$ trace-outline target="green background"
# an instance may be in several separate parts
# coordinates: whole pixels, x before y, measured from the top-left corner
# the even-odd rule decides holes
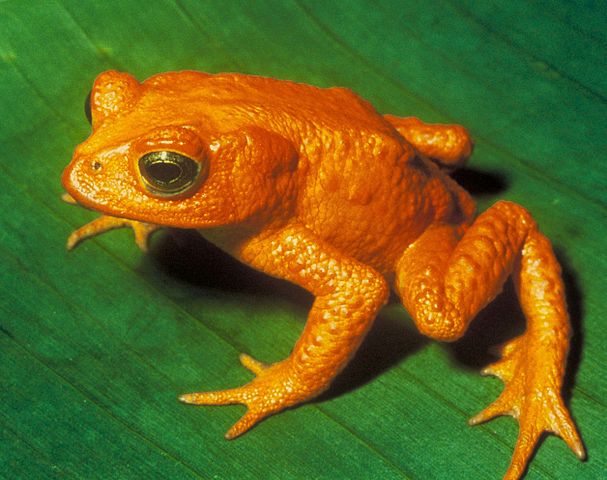
[[[516,421],[505,417],[471,429],[465,421],[500,394],[502,382],[478,376],[478,370],[493,358],[489,348],[525,328],[510,287],[482,314],[465,339],[451,346],[430,342],[418,335],[403,309],[394,301],[382,313],[360,353],[334,387],[319,400],[269,419],[238,440],[227,442],[221,436],[243,412],[243,407],[189,407],[176,402],[179,393],[236,386],[251,378],[236,359],[244,351],[266,362],[286,357],[303,326],[310,298],[299,290],[247,270],[189,234],[158,234],[148,256],[138,251],[128,230],[105,234],[68,254],[63,246],[69,233],[96,215],[62,203],[59,177],[73,150],[90,132],[81,106],[95,76],[108,67],[128,71],[143,79],[157,72],[179,69],[254,73],[326,86],[347,85],[374,103],[380,111],[466,125],[477,141],[471,167],[457,177],[476,194],[482,210],[501,197],[525,204],[554,243],[563,264],[575,334],[565,393],[590,455],[587,462],[579,462],[559,438],[545,439],[529,470],[527,478],[600,478],[606,469],[606,375],[605,294],[607,215],[606,173],[607,13],[603,2],[536,1],[324,2],[114,1],[0,1],[0,478],[382,478],[500,478],[508,464],[517,433]]]

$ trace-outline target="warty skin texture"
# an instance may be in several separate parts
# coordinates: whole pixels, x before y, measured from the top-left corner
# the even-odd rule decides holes
[[[225,435],[230,439],[243,433],[265,417],[315,397],[326,390],[357,349],[392,289],[397,292],[421,333],[438,340],[453,341],[463,335],[474,316],[500,292],[506,279],[512,275],[528,325],[526,332],[504,346],[501,360],[482,371],[502,378],[506,387],[498,399],[470,421],[473,425],[500,415],[513,415],[521,426],[511,465],[504,478],[520,478],[543,431],[559,434],[580,459],[584,457],[583,445],[561,395],[570,331],[560,268],[548,241],[524,207],[500,201],[476,218],[474,201],[447,173],[464,164],[473,149],[467,130],[457,125],[429,125],[417,119],[378,114],[370,104],[345,88],[323,89],[296,83],[236,74],[209,75],[197,72],[174,72],[157,75],[140,84],[128,74],[108,70],[96,79],[90,96],[93,132],[77,149],[61,180],[68,193],[63,199],[101,212],[103,216],[75,231],[68,240],[68,247],[111,229],[128,226],[134,230],[137,244],[144,250],[151,233],[164,226],[193,229],[245,264],[303,287],[316,297],[303,332],[288,359],[268,366],[243,354],[240,362],[257,376],[251,383],[229,390],[181,395],[183,402],[201,405],[245,404],[248,411]],[[153,190],[144,178],[140,159],[151,153],[168,151],[176,154],[199,172],[183,189],[165,193]]]

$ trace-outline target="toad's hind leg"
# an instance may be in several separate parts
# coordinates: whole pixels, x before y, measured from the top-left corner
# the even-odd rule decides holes
[[[471,319],[500,292],[507,277],[512,274],[528,325],[525,333],[507,344],[503,349],[501,360],[485,369],[484,373],[496,375],[505,382],[505,389],[495,402],[471,420],[472,425],[500,415],[511,415],[519,421],[520,431],[512,460],[505,479],[520,478],[542,432],[551,432],[561,436],[578,457],[584,458],[584,448],[574,424],[562,400],[561,393],[570,333],[570,329],[559,266],[548,240],[540,232],[528,212],[518,205],[507,202],[499,202],[477,218],[471,227],[458,229],[447,224],[430,228],[404,252],[397,265],[397,291],[421,332],[432,337],[448,341],[457,339],[464,333]]]
[[[387,114],[383,117],[411,144],[423,155],[431,159],[441,167],[449,171],[462,167],[472,152],[473,143],[467,130],[462,126],[454,124],[432,124],[426,123],[414,117],[399,117]]]

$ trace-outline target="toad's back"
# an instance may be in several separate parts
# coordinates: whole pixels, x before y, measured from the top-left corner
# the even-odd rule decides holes
[[[289,123],[293,129],[295,123],[298,128],[304,123],[309,123],[318,128],[336,131],[366,130],[384,134],[390,137],[395,135],[394,129],[374,108],[371,104],[344,87],[322,88],[294,82],[262,77],[237,74],[223,74],[211,75],[198,72],[176,72],[153,76],[143,84],[156,89],[164,90],[163,94],[178,98],[180,102],[188,102],[191,107],[201,103],[207,107],[207,112],[221,117],[229,113],[232,120],[246,120],[262,126],[274,125],[281,121],[287,123],[283,128],[288,131]]]

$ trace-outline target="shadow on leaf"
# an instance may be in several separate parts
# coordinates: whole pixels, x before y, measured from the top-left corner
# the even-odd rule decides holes
[[[397,319],[380,313],[364,341],[355,355],[345,368],[337,377],[326,392],[313,401],[320,402],[334,398],[361,387],[374,379],[423,347],[429,340],[418,332],[407,328],[405,318],[406,314],[403,309],[403,319]]]
[[[156,268],[175,279],[198,288],[213,289],[231,293],[278,296],[287,298],[300,307],[311,307],[313,296],[303,289],[289,282],[275,278],[246,266],[206,240],[195,231],[171,229],[168,234],[162,235],[153,245],[151,256]]]
[[[457,170],[450,175],[454,180],[472,195],[481,197],[486,196],[496,195],[505,191],[508,187],[508,182],[505,176],[499,173],[493,172],[482,171],[475,169],[466,167]]]

